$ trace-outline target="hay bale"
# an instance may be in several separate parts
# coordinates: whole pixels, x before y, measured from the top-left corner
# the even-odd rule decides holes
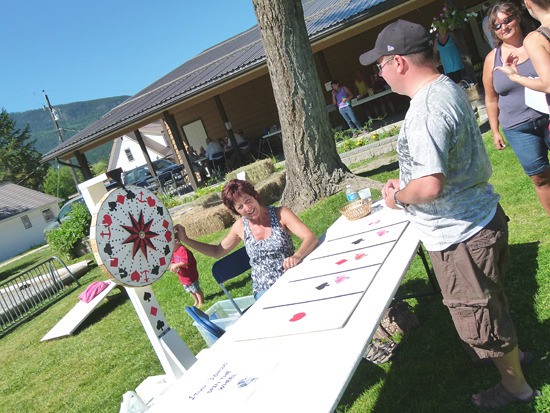
[[[286,183],[286,171],[280,171],[270,176],[268,180],[263,181],[258,185],[254,186],[260,195],[261,200],[264,205],[270,205],[280,200],[282,196]]]
[[[246,179],[254,185],[260,182],[269,178],[273,173],[275,169],[272,159],[263,159],[237,169],[228,173],[225,178],[227,182],[228,181],[237,178],[237,173],[244,171],[246,174]]]
[[[223,205],[218,205],[213,207],[204,209],[199,207],[173,219],[173,224],[180,224],[184,226],[188,235],[193,238],[207,234],[220,231],[232,225],[235,221],[235,216]]]

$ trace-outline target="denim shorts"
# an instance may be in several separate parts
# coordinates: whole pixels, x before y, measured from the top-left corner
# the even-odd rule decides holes
[[[201,289],[199,283],[199,281],[197,280],[189,285],[185,285],[183,286],[185,291],[192,294],[198,293]]]
[[[512,129],[503,129],[506,139],[516,155],[526,174],[531,176],[543,173],[549,166],[548,152],[550,148],[549,123],[547,115],[531,121]]]

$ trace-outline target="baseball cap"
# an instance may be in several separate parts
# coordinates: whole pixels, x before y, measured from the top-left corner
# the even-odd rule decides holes
[[[362,54],[359,59],[361,64],[366,66],[376,62],[381,56],[396,55],[405,55],[419,52],[430,48],[430,37],[424,26],[401,19],[399,20],[388,25],[380,32],[375,43],[374,49]]]

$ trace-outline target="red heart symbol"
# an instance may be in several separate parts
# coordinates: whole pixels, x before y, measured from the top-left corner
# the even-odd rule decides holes
[[[112,223],[112,219],[109,214],[108,216],[106,213],[103,218],[102,224],[106,226],[110,226]]]
[[[131,280],[135,282],[139,282],[141,277],[140,276],[139,272],[135,271],[131,274]]]
[[[156,202],[153,198],[149,196],[147,199],[147,202],[150,207],[151,207],[155,206]]]
[[[292,322],[298,321],[305,317],[306,315],[306,313],[304,312],[299,312],[301,313],[297,313],[294,315],[292,317],[289,321]]]
[[[381,230],[377,232],[377,233],[378,236],[382,236],[386,234],[387,233],[389,232],[386,230]]]
[[[358,260],[366,256],[366,254],[364,253],[359,253],[355,255],[355,259]]]

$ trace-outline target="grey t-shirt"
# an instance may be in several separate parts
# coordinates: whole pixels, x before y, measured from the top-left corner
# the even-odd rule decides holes
[[[474,235],[490,221],[494,215],[499,198],[492,185],[488,183],[492,170],[471,105],[463,91],[443,74],[434,81],[421,88],[412,99],[399,135],[397,148],[399,157],[401,189],[405,187],[409,181],[433,174],[442,173],[445,177],[445,186],[440,197],[429,203],[411,205],[405,209],[412,222],[420,232],[422,241],[429,251],[441,251],[454,244],[464,241]]]

